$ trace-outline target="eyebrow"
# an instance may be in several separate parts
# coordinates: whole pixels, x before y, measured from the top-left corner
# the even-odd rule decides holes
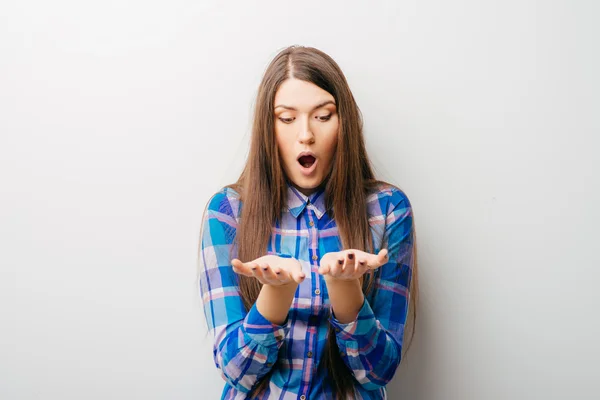
[[[313,111],[318,109],[326,105],[331,104],[335,105],[335,102],[331,100],[327,100],[315,106],[311,111]],[[273,109],[281,108],[285,108],[285,109],[297,111],[297,109],[293,107],[285,105],[278,105]]]

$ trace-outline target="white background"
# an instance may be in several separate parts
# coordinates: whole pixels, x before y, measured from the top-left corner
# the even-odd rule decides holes
[[[218,399],[224,384],[212,362],[212,340],[206,329],[194,279],[201,214],[209,197],[222,186],[235,180],[246,156],[253,98],[266,65],[280,49],[293,43],[314,46],[330,54],[343,69],[364,115],[368,150],[381,177],[403,188],[414,206],[421,273],[421,301],[417,337],[389,389],[390,399],[448,400],[553,399],[598,399],[600,257],[598,252],[600,115],[599,2],[590,1],[497,0],[328,2],[115,1],[20,0],[0,4],[0,399]]]

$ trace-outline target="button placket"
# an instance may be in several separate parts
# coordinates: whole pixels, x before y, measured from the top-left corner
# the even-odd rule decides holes
[[[317,270],[319,257],[318,253],[319,249],[318,231],[315,219],[316,217],[314,208],[309,203],[307,209],[307,225],[309,245],[309,252],[311,261],[310,264],[314,287],[311,302],[312,312],[308,319],[308,327],[312,327],[312,329],[307,329],[306,335],[306,343],[315,342],[316,338],[316,327],[318,323],[318,310],[322,300],[317,296],[321,293],[320,289],[319,276]],[[303,366],[303,375],[305,372],[305,367],[309,369],[310,381],[316,370],[316,362],[314,359],[315,355],[313,352],[314,348],[310,350],[307,348],[305,353],[306,361]],[[304,394],[299,397],[302,400],[309,398]],[[313,246],[314,242],[317,244]]]

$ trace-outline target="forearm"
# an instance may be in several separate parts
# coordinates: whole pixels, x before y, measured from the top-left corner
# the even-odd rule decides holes
[[[237,389],[247,393],[259,379],[271,370],[277,359],[279,350],[289,330],[289,326],[281,326],[270,321],[258,310],[257,303],[249,311],[244,320],[236,323],[236,329],[232,325],[219,327],[216,338],[215,349],[215,363],[222,370],[224,378]]]
[[[355,320],[364,302],[364,296],[362,290],[360,281],[358,279],[349,281],[332,279],[326,281],[331,306],[336,319],[342,323],[348,323]]]
[[[355,319],[349,323],[343,323],[332,317],[331,322],[336,332],[336,341],[343,360],[359,383],[367,390],[375,390],[387,384],[392,378],[401,359],[401,347],[383,326],[379,322],[373,313],[368,301],[365,300]]]
[[[279,339],[285,335],[285,331],[273,331],[268,321],[264,320],[265,325],[261,327],[253,324],[249,326],[245,323],[238,328],[226,334],[221,342],[216,344],[214,353],[216,366],[222,371],[223,377],[230,385],[243,392],[249,392],[255,383],[271,370],[278,356],[278,352],[283,339]]]
[[[281,286],[263,285],[259,295],[256,301],[256,306],[259,312],[268,320],[272,323],[280,326],[286,319],[298,285],[295,282],[290,284]]]

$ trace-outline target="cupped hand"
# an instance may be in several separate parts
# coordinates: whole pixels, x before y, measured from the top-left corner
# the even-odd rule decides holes
[[[326,281],[337,280],[343,280],[347,281],[359,279],[368,271],[377,269],[388,262],[388,249],[383,249],[377,254],[371,254],[360,250],[352,249],[336,252],[327,253],[321,258],[319,266],[318,272],[325,277]]]
[[[260,282],[265,285],[278,286],[288,285],[294,283],[299,284],[305,279],[305,275],[302,269],[300,262],[294,258],[286,258],[273,255],[266,255],[255,260],[244,263],[238,259],[231,260],[234,272],[250,277],[254,277]]]

